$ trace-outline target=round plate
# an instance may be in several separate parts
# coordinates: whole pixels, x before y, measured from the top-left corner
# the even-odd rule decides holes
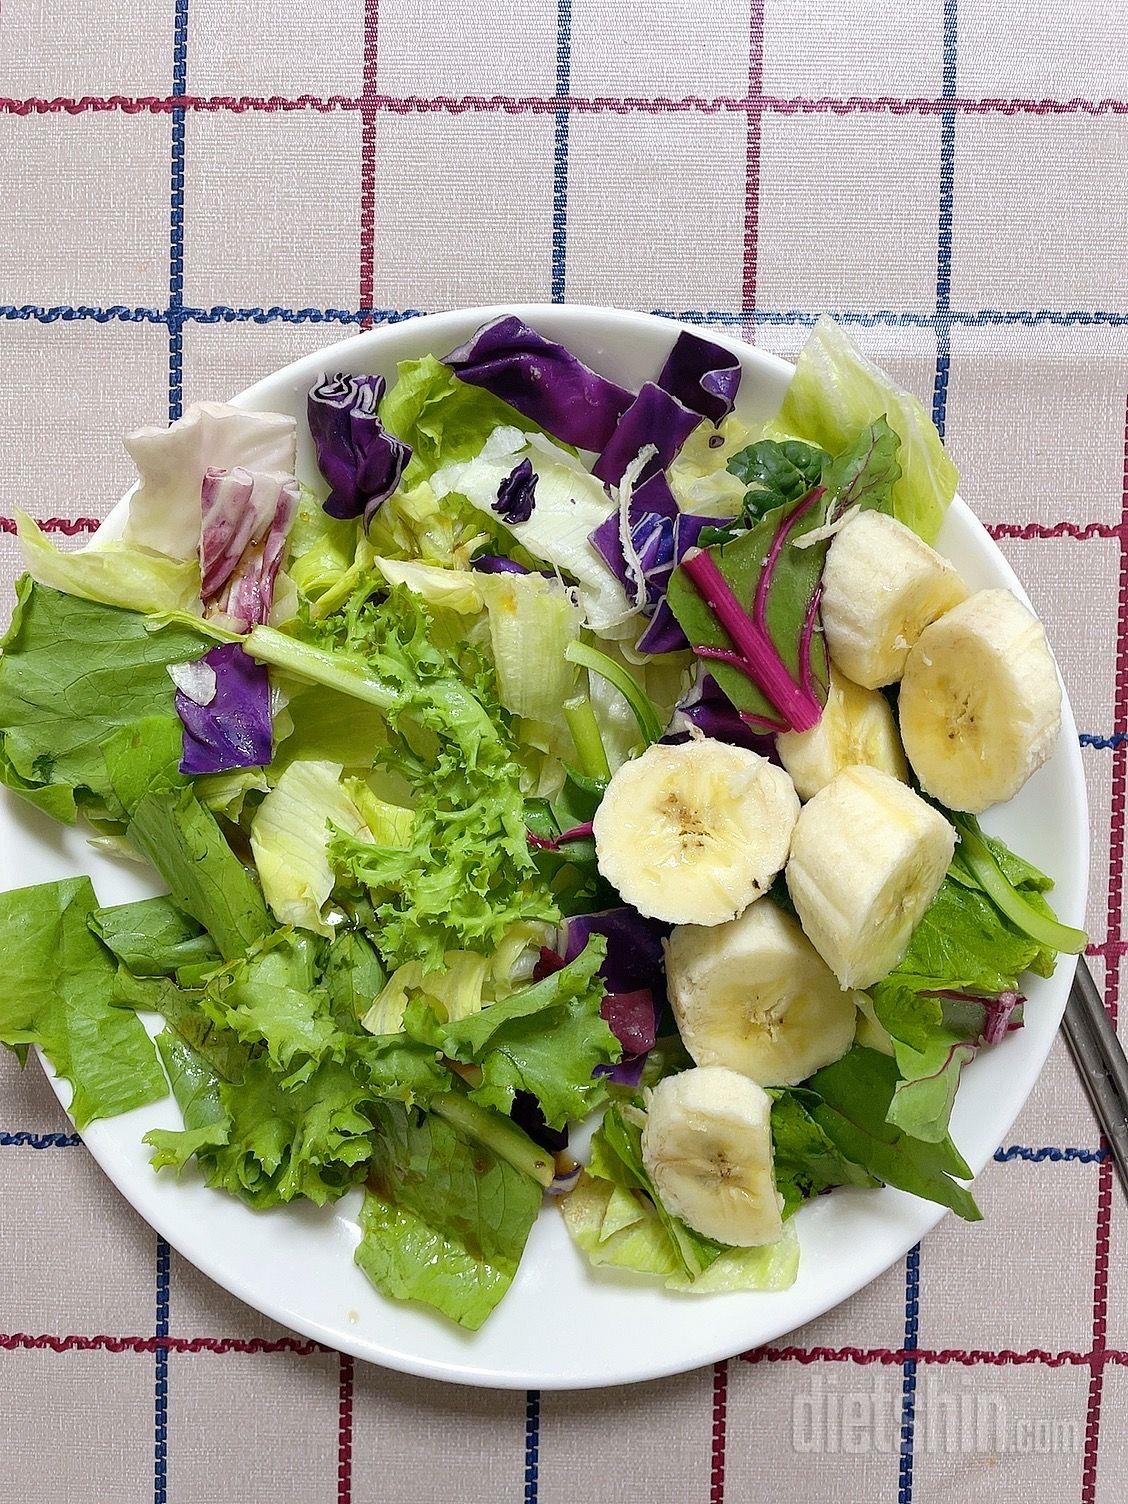
[[[644,1380],[683,1371],[773,1340],[851,1296],[902,1257],[943,1216],[942,1208],[896,1191],[839,1190],[804,1207],[797,1216],[803,1256],[797,1282],[784,1294],[674,1295],[639,1277],[590,1269],[571,1244],[556,1208],[545,1205],[510,1292],[479,1333],[469,1334],[424,1309],[383,1300],[353,1263],[360,1193],[321,1210],[305,1205],[260,1214],[194,1180],[153,1173],[141,1138],[150,1127],[179,1127],[177,1109],[169,1100],[87,1128],[83,1138],[97,1161],[134,1208],[188,1260],[238,1297],[291,1329],[355,1356],[428,1377],[494,1387],[574,1388]],[[635,388],[659,370],[680,326],[651,316],[590,308],[540,306],[505,310],[485,308],[432,316],[359,334],[281,370],[232,400],[241,406],[293,413],[303,434],[306,390],[325,368],[395,376],[396,361],[449,351],[499,311],[515,311],[609,377]],[[1074,719],[1067,703],[1057,752],[1010,805],[992,811],[985,824],[1055,878],[1058,914],[1069,924],[1081,924],[1088,868],[1086,798]],[[965,1073],[953,1118],[953,1137],[977,1173],[992,1155],[1031,1091],[1060,1022],[1073,972],[1067,957],[1052,980],[1029,979],[1026,1027],[974,1061]],[[142,872],[93,852],[80,831],[63,829],[7,793],[0,805],[0,835],[9,873],[30,884],[88,871],[104,904],[124,902],[156,891]],[[949,511],[940,545],[974,587],[1007,586],[1025,600],[1019,583],[985,530],[958,499]],[[784,361],[709,331],[743,364],[740,414],[755,421],[776,411],[793,369]],[[299,449],[299,469],[312,478],[312,456],[307,437]],[[110,532],[123,524],[120,504],[106,526]],[[64,1107],[70,1087],[53,1082]]]

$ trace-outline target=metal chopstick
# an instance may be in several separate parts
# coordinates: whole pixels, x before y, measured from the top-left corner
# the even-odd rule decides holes
[[[1128,1194],[1128,1059],[1083,956],[1078,961],[1076,973],[1062,1023],[1063,1033],[1084,1087],[1107,1142],[1123,1188]]]

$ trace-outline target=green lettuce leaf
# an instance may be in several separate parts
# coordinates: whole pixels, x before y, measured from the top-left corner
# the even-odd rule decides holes
[[[1053,955],[1010,924],[983,893],[948,875],[914,931],[905,955],[886,982],[916,991],[951,990],[991,996],[1016,989],[1021,974],[1030,969],[1047,976],[1053,969]]]
[[[783,1090],[774,1094],[771,1120],[776,1183],[784,1202],[784,1216],[790,1216],[802,1202],[838,1185],[874,1187],[880,1182],[843,1153],[813,1117],[799,1094]]]
[[[279,923],[296,925],[323,936],[331,936],[334,930],[322,913],[334,885],[334,876],[328,853],[335,829],[354,839],[369,841],[369,831],[356,807],[341,785],[342,765],[330,762],[292,761],[255,812],[250,831],[251,848],[266,901]]]
[[[956,1181],[972,1179],[970,1171],[948,1136],[938,1143],[928,1143],[909,1136],[887,1120],[899,1076],[895,1061],[885,1055],[857,1045],[840,1060],[816,1073],[805,1085],[813,1097],[804,1100],[809,1114],[843,1156],[883,1183],[949,1207],[966,1220],[981,1221],[981,1214],[969,1190]]]
[[[166,1061],[175,1057],[182,1069],[169,1072],[185,1124],[184,1130],[152,1130],[144,1140],[154,1148],[153,1165],[181,1170],[193,1156],[206,1185],[226,1190],[254,1207],[267,1208],[305,1197],[318,1205],[337,1199],[362,1178],[372,1147],[372,1126],[367,1110],[373,1093],[347,1065],[334,1061],[323,1062],[306,1080],[286,1088],[263,1056],[250,1058],[242,1082],[226,1082],[180,1039],[172,1035],[161,1050]]]
[[[390,432],[412,446],[412,457],[403,476],[402,489],[407,490],[430,478],[438,467],[469,460],[478,454],[490,434],[501,424],[529,433],[541,433],[540,427],[484,389],[459,380],[449,368],[431,355],[418,360],[399,362],[397,378],[381,404],[380,419]]]
[[[921,403],[865,358],[834,320],[824,317],[818,321],[800,355],[795,372],[778,416],[765,427],[766,438],[797,439],[835,453],[854,440],[863,428],[884,416],[901,441],[901,475],[892,488],[892,515],[933,544],[958,482],[956,467],[947,454],[934,424]]]
[[[19,1053],[34,1043],[42,1048],[57,1073],[72,1084],[71,1116],[80,1130],[93,1119],[119,1114],[164,1096],[168,1088],[152,1043],[137,1017],[113,1006],[112,993],[116,963],[88,926],[98,904],[88,877],[77,877],[0,894],[0,929],[7,950],[0,978],[0,1041]]]
[[[130,972],[138,976],[172,976],[181,965],[201,963],[219,965],[220,957],[214,943],[197,922],[165,896],[106,908],[98,907],[90,917],[90,928]]]
[[[200,575],[197,559],[176,559],[145,547],[114,541],[95,541],[80,550],[62,552],[53,545],[32,518],[17,508],[15,512],[16,529],[25,568],[38,583],[83,599],[140,612],[199,611]]]
[[[224,838],[214,816],[195,797],[191,789],[152,791],[142,797],[133,811],[127,827],[130,843],[145,856],[168,883],[173,901],[207,930],[223,958],[236,959],[273,930],[261,893]]]
[[[230,1030],[217,1025],[201,1007],[202,989],[182,988],[168,977],[136,977],[122,966],[114,979],[112,995],[115,1006],[158,1013],[174,1032],[201,1057],[215,1074],[226,1081],[237,1082],[243,1080],[249,1056],[248,1047]]]
[[[541,1204],[542,1187],[479,1142],[468,1145],[442,1117],[414,1112],[386,1102],[374,1107],[375,1133],[368,1189],[361,1217],[362,1239],[354,1257],[378,1290],[393,1298],[423,1302],[469,1330],[478,1329],[509,1288]]]
[[[408,1005],[403,1025],[410,1035],[456,1061],[481,1067],[481,1082],[469,1094],[475,1102],[508,1113],[517,1091],[527,1091],[537,1097],[548,1125],[558,1128],[585,1115],[604,1098],[605,1084],[592,1074],[597,1066],[615,1062],[622,1048],[599,1012],[604,988],[597,974],[605,953],[603,937],[593,937],[580,955],[566,967],[468,1017],[442,1025],[420,1000]]]
[[[166,671],[167,665],[196,659],[211,646],[209,637],[179,623],[159,627],[142,615],[70,596],[37,584],[26,576],[17,584],[17,605],[0,654],[0,778],[12,771],[11,787],[26,795],[49,786],[71,791],[78,802],[100,806],[110,792],[103,747],[118,730],[144,717],[159,716],[176,723],[173,685]],[[54,801],[39,799],[40,806],[66,814],[70,802],[65,794]]]
[[[727,469],[748,488],[743,499],[741,521],[746,528],[774,509],[797,502],[818,484],[827,456],[819,447],[795,441],[761,440],[731,457]]]
[[[699,1294],[725,1293],[746,1290],[780,1291],[793,1284],[798,1268],[800,1244],[792,1226],[787,1227],[779,1242],[758,1247],[725,1249],[697,1278],[689,1278],[653,1202],[640,1191],[632,1191],[584,1172],[573,1191],[562,1200],[561,1209],[568,1232],[592,1265],[619,1268],[661,1277],[669,1290]]]
[[[887,1120],[913,1137],[936,1143],[947,1137],[951,1112],[963,1068],[977,1055],[981,1037],[980,1019],[960,1000],[944,999],[887,982],[874,989],[873,1000],[876,1018],[889,1035],[900,1076],[889,1109]]]

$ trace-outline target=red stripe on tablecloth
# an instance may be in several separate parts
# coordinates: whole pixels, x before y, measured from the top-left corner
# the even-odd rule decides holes
[[[377,113],[376,83],[378,52],[379,0],[364,0],[364,42],[362,92],[359,103],[362,119],[361,146],[360,257],[359,280],[359,302],[361,310],[373,308],[374,269],[375,169],[376,117]],[[372,328],[372,319],[364,319],[361,327]]]
[[[46,533],[60,533],[71,537],[81,533],[93,533],[100,525],[100,519],[84,517],[70,519],[54,517],[38,521],[39,528]],[[14,534],[16,530],[14,518],[0,516],[0,533]]]
[[[749,33],[748,106],[745,164],[745,207],[743,236],[742,311],[750,316],[756,305],[758,269],[758,230],[762,123],[763,37],[763,0],[751,0]],[[754,326],[750,323],[747,333],[751,333]]]
[[[117,111],[128,114],[169,113],[175,109],[208,112],[362,111],[367,108],[394,113],[464,113],[549,114],[563,108],[579,113],[742,113],[756,109],[781,115],[879,113],[895,115],[938,115],[945,111],[976,115],[1099,115],[1128,113],[1128,101],[1112,98],[1068,100],[994,97],[944,99],[929,97],[873,96],[820,97],[761,95],[759,99],[719,96],[694,96],[639,98],[611,96],[395,96],[373,92],[368,96],[303,94],[298,96],[202,95],[140,96],[114,95],[0,98],[0,113],[20,116]]]
[[[179,1353],[240,1354],[285,1353],[307,1356],[317,1352],[331,1352],[330,1348],[315,1342],[296,1338],[268,1339],[257,1338],[245,1339],[231,1337],[115,1336],[106,1334],[78,1335],[9,1333],[0,1335],[0,1350],[49,1350],[59,1353],[74,1351],[94,1351],[146,1353],[162,1350]]]
[[[1107,1158],[1099,1168],[1093,1295],[1092,1362],[1087,1409],[1081,1495],[1082,1504],[1095,1504],[1107,1336],[1106,1331],[1109,1245],[1113,1164]],[[1125,841],[1125,799],[1128,770],[1128,748],[1121,742],[1113,751],[1109,887],[1106,932],[1110,946],[1119,947],[1123,932],[1122,923]],[[1115,681],[1114,724],[1121,725],[1128,714],[1128,536],[1121,532]],[[1119,1001],[1119,963],[1115,960],[1106,968],[1105,1003],[1115,1025]],[[1121,530],[1128,528],[1128,399],[1125,406]]]
[[[739,1355],[743,1361],[754,1364],[765,1362],[796,1362],[804,1366],[822,1362],[890,1366],[901,1366],[907,1361],[926,1364],[972,1366],[1019,1366],[1039,1364],[1053,1368],[1065,1366],[1087,1366],[1093,1362],[1093,1353],[1068,1350],[1053,1352],[1041,1349],[1015,1350],[892,1348],[765,1346]],[[1104,1361],[1128,1366],[1128,1351],[1105,1349]]]
[[[340,1353],[339,1390],[338,1456],[338,1504],[352,1504],[352,1450],[353,1416],[354,1362],[351,1356]]]
[[[713,1373],[713,1394],[709,1504],[724,1504],[727,1434],[728,1360],[715,1362]]]

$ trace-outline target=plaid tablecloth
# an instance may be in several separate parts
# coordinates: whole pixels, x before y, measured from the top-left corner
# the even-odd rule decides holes
[[[964,472],[963,493],[989,523],[1046,619],[1079,715],[1092,804],[1091,961],[1115,1015],[1126,946],[1122,903],[1128,716],[1128,496],[1125,11],[1121,0],[932,0],[630,0],[121,0],[3,0],[0,21],[0,612],[6,618],[17,564],[9,513],[24,505],[63,538],[82,539],[130,480],[120,434],[196,398],[222,396],[335,336],[430,309],[501,300],[576,300],[668,311],[792,355],[818,311],[835,311],[870,352],[928,400]],[[1128,1214],[1063,1048],[1058,1046],[1013,1135],[979,1184],[986,1225],[947,1222],[901,1265],[838,1311],[770,1347],[677,1379],[613,1392],[517,1395],[460,1390],[355,1364],[276,1329],[179,1261],[112,1191],[74,1136],[37,1070],[0,1065],[0,1419],[2,1504],[443,1504],[892,1499],[937,1504],[987,1489],[998,1504],[1122,1501],[1128,1490]]]

